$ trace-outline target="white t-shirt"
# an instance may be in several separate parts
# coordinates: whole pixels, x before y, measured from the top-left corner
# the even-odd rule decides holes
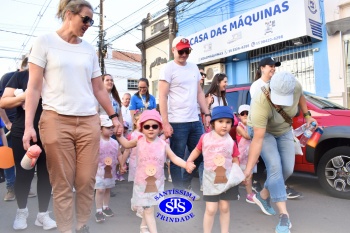
[[[253,82],[250,88],[250,92],[251,98],[252,99],[256,96],[258,96],[261,91],[262,93],[261,87],[265,86],[269,83],[264,82],[260,77],[259,79]]]
[[[192,122],[199,121],[198,115],[197,100],[197,96],[199,84],[201,77],[200,73],[197,66],[195,64],[187,62],[185,66],[181,66],[177,64],[173,61],[169,61],[161,70],[159,80],[163,80],[169,83],[170,87],[168,97],[168,119],[170,123],[179,123]]]
[[[133,126],[132,120],[129,108],[129,107],[130,106],[126,107],[123,105],[122,104],[121,111],[123,118],[124,121],[128,122],[129,126],[129,130],[132,130]]]
[[[34,42],[29,59],[30,62],[44,68],[44,78],[42,90],[42,95],[43,109],[56,111],[58,113],[63,115],[86,116],[97,114],[95,99],[92,87],[92,79],[101,76],[101,73],[96,53],[93,47],[84,40],[78,44],[71,44],[65,41],[55,32],[41,36]]]

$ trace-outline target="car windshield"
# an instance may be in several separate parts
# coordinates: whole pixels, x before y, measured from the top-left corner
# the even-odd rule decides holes
[[[314,95],[310,93],[304,92],[305,98],[310,102],[318,107],[322,109],[335,109],[348,110],[348,109],[340,105],[330,101],[328,99],[318,96]]]

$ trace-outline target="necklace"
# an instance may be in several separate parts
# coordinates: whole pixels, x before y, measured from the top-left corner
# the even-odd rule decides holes
[[[145,101],[147,100],[143,99],[143,97],[139,92],[139,95],[141,99],[144,106],[144,109],[141,108],[141,111],[148,109],[149,104],[150,103]]]

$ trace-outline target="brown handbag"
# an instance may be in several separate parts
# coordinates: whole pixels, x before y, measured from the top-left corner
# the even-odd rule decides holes
[[[274,107],[277,112],[281,115],[288,124],[292,125],[293,121],[292,118],[289,117],[283,109],[283,108],[280,107],[272,103],[271,98],[270,100],[270,95],[269,90],[268,92],[264,86],[262,87],[261,88],[261,89],[265,95],[270,104]]]

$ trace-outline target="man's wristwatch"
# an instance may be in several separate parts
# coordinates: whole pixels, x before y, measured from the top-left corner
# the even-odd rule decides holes
[[[110,114],[109,119],[111,119],[115,117],[119,117],[119,114],[117,113],[111,115]]]
[[[311,117],[311,114],[309,110],[308,112],[303,114],[304,118],[309,117]]]
[[[210,114],[204,114],[205,117],[210,116],[212,115]]]

